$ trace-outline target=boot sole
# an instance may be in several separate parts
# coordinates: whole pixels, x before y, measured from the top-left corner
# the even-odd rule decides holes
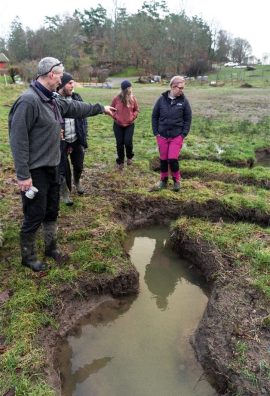
[[[43,267],[45,268],[36,268],[28,264],[24,263],[22,263],[23,266],[28,268],[32,270],[34,272],[40,272],[44,271],[42,272],[49,270],[49,268],[46,264],[46,266]]]

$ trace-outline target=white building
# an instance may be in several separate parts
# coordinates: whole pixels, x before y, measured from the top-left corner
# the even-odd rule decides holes
[[[262,64],[265,65],[269,65],[270,63],[270,53],[263,53],[262,56]]]

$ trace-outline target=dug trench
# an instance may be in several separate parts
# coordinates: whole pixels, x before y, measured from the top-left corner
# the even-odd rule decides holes
[[[199,238],[186,235],[184,230],[172,227],[170,235],[172,246],[182,257],[186,257],[201,270],[209,284],[211,295],[206,309],[197,329],[190,339],[195,351],[208,379],[220,395],[269,395],[270,378],[262,375],[259,383],[251,380],[237,363],[236,345],[243,340],[248,344],[249,348],[246,365],[247,372],[257,373],[260,377],[260,361],[268,362],[270,335],[264,320],[268,317],[267,306],[264,296],[247,282],[245,267],[234,266],[229,255],[223,254],[215,247]],[[112,275],[89,275],[77,280],[76,285],[68,286],[63,285],[58,289],[53,311],[53,315],[59,324],[58,329],[46,328],[39,333],[38,342],[46,347],[48,367],[46,375],[48,381],[53,387],[57,394],[61,394],[61,380],[58,369],[57,354],[59,347],[64,339],[73,332],[79,319],[90,314],[97,305],[104,301],[118,296],[137,293],[139,286],[138,272],[131,264]],[[142,195],[122,191],[111,185],[106,191],[107,199],[111,202],[113,209],[111,216],[115,223],[122,222],[125,231],[155,224],[167,224],[180,216],[206,217],[213,221],[252,220],[264,225],[270,224],[260,213],[257,217],[253,211],[244,210],[240,213],[231,213],[213,201],[203,205],[196,202],[190,202],[184,205],[176,199],[169,199],[157,193]],[[92,186],[88,194],[103,197],[105,190],[97,183]],[[60,218],[60,225],[64,226],[65,218]]]
[[[209,380],[215,387],[220,395],[270,395],[270,378],[261,378],[260,384],[251,381],[236,363],[236,345],[243,340],[249,344],[249,352],[246,362],[246,371],[252,373],[260,373],[259,361],[269,361],[269,346],[270,336],[268,326],[264,326],[265,319],[269,317],[268,304],[263,295],[252,287],[246,278],[247,270],[245,266],[237,268],[231,260],[230,254],[220,252],[217,247],[197,237],[192,238],[186,234],[184,229],[175,227],[171,229],[170,238],[172,246],[181,257],[189,259],[194,265],[202,271],[211,289],[211,295],[202,319],[191,340],[198,359],[202,365]],[[130,196],[122,205],[120,212],[125,214],[120,218],[127,221],[126,228],[165,223],[177,216],[185,215],[210,218],[214,221],[231,221],[232,215],[226,212],[212,202],[207,206],[202,207],[198,204],[192,203],[180,208],[176,202],[160,199],[160,197],[148,199]],[[238,220],[251,218],[250,213],[240,214]]]

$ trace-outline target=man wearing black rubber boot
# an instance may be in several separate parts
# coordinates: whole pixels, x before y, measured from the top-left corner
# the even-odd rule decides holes
[[[57,220],[59,209],[59,177],[60,143],[64,117],[77,118],[82,118],[104,113],[113,116],[114,111],[113,107],[98,104],[92,105],[84,102],[70,101],[60,97],[55,97],[54,93],[61,82],[64,68],[61,62],[57,58],[47,57],[39,61],[37,79],[31,83],[27,91],[20,96],[13,105],[9,114],[9,121],[10,143],[14,160],[18,184],[21,192],[24,218],[20,234],[22,264],[36,272],[47,270],[47,264],[37,260],[35,242],[37,229],[43,224],[45,247],[45,256],[50,257],[57,261],[61,260],[63,256],[57,245]]]

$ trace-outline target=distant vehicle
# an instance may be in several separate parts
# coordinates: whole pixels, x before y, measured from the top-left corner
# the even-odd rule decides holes
[[[230,62],[232,61],[225,63],[224,66],[227,67],[234,67],[239,66],[239,63],[235,62]]]
[[[106,88],[111,89],[112,88],[112,84],[110,82],[106,81],[102,83],[102,88]]]

